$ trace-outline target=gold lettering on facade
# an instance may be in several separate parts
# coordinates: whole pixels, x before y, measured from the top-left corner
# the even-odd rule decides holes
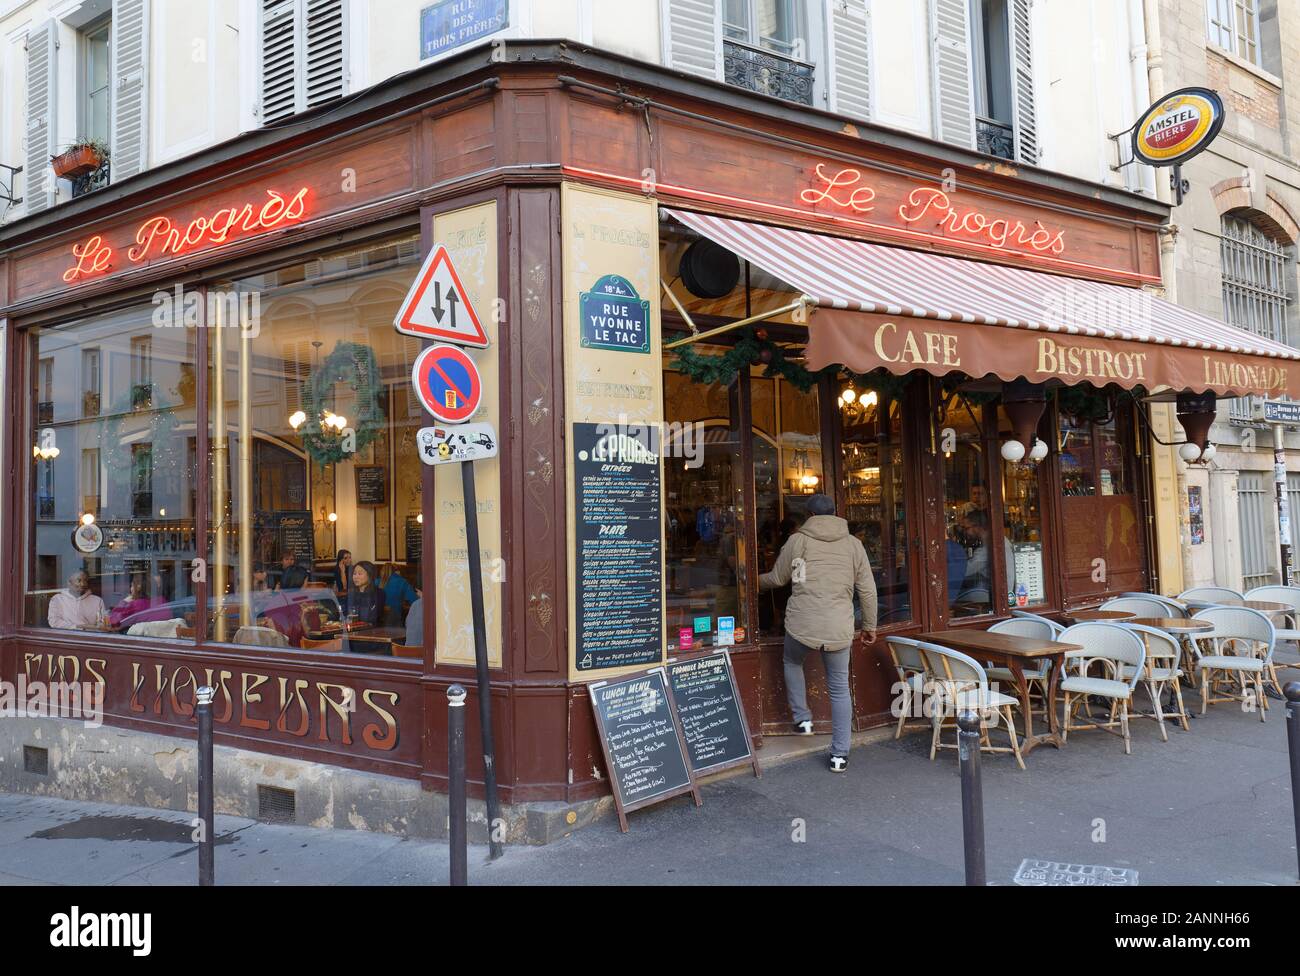
[[[940,365],[954,368],[960,366],[961,360],[958,351],[958,336],[947,332],[907,329],[902,335],[901,346],[893,338],[899,331],[898,324],[886,321],[877,328],[873,340],[876,356],[884,362],[899,362],[911,365]]]

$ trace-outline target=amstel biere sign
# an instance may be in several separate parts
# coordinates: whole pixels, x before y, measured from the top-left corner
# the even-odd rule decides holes
[[[1190,158],[1206,148],[1219,132],[1224,120],[1223,102],[1218,94],[1210,89],[1190,87],[1170,93],[1149,108],[1132,130],[1132,145],[1134,156],[1139,160],[1153,166],[1174,166]]]

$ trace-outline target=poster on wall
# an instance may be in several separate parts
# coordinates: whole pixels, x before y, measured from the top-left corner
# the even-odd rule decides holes
[[[576,670],[583,672],[660,662],[662,655],[662,578],[661,481],[658,426],[578,423],[573,425],[575,478],[576,652]]]
[[[1189,532],[1191,545],[1202,545],[1205,537],[1201,490],[1201,486],[1187,486],[1188,498]]]

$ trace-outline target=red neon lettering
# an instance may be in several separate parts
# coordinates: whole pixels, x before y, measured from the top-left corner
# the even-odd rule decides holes
[[[906,201],[898,208],[898,216],[907,223],[916,223],[930,214],[938,226],[952,233],[961,233],[985,237],[996,247],[1005,247],[1009,241],[1033,251],[1060,254],[1065,249],[1064,230],[1053,232],[1037,221],[1032,232],[1019,220],[1014,225],[1002,218],[991,220],[983,213],[973,210],[960,213],[953,207],[947,194],[937,188],[917,187],[911,191]]]
[[[154,257],[180,254],[195,247],[224,244],[235,230],[250,232],[271,229],[304,217],[309,187],[303,186],[290,197],[270,188],[266,191],[268,199],[259,206],[250,203],[222,208],[209,215],[198,215],[182,228],[175,226],[167,216],[152,217],[139,225],[134,236],[135,244],[127,250],[127,259],[136,264]],[[63,273],[63,281],[70,283],[107,269],[113,253],[98,234],[81,243],[72,245],[72,253],[76,263]]]
[[[113,253],[111,247],[103,243],[102,238],[97,235],[87,240],[83,245],[73,245],[72,252],[76,262],[73,267],[65,271],[62,277],[65,282],[71,283],[84,276],[100,272],[108,267]]]
[[[871,211],[875,193],[874,189],[868,186],[856,186],[862,179],[861,171],[846,167],[833,176],[828,176],[823,164],[817,163],[814,175],[826,185],[820,188],[809,188],[802,191],[799,199],[813,206],[825,200],[839,207],[862,213]],[[846,195],[835,196],[833,190],[846,190],[851,187],[857,187]]]

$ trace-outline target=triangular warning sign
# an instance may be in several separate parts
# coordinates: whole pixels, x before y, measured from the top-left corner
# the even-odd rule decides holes
[[[455,269],[450,256],[442,244],[437,244],[426,258],[394,321],[394,326],[400,333],[485,349],[489,343],[483,328]]]

